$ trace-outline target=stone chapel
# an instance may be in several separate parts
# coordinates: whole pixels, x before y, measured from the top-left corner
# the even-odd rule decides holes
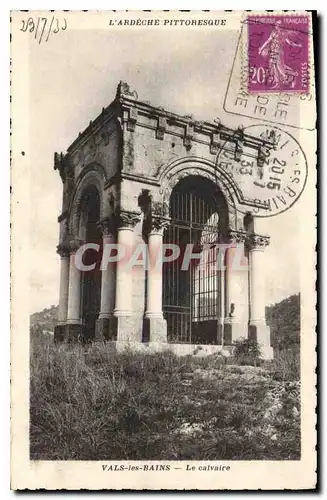
[[[250,150],[258,166],[263,164],[265,150],[271,146],[270,141],[245,134],[241,128],[231,130],[217,121],[213,123],[196,121],[193,117],[177,115],[138,99],[138,95],[125,82],[120,82],[114,99],[87,127],[68,148],[66,153],[54,154],[54,168],[59,171],[63,186],[62,212],[58,218],[60,234],[57,250],[61,260],[58,323],[55,329],[55,341],[109,341],[128,345],[167,346],[187,352],[195,344],[216,349],[228,348],[237,338],[250,336],[260,342],[265,357],[271,357],[270,333],[265,321],[264,249],[269,243],[269,236],[256,234],[253,208],[261,202],[244,197],[231,170],[227,170],[222,153],[228,150],[234,162],[238,162],[243,149]],[[191,242],[199,256],[206,251],[206,263],[216,260],[215,246],[224,245],[224,251],[218,253],[221,266],[200,266],[197,258],[184,270],[180,258],[157,266],[124,266],[111,262],[104,270],[99,266],[92,272],[82,272],[74,262],[74,257],[79,248],[87,242],[100,242],[102,250],[107,243],[117,243],[130,251],[140,242],[146,243],[149,256],[165,243],[178,245],[183,255]],[[241,249],[241,263],[236,269],[232,264],[236,248]]]

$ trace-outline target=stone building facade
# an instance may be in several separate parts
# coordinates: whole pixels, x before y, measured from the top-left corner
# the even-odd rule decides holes
[[[55,335],[55,341],[92,340],[110,340],[118,343],[193,344],[230,345],[238,338],[250,335],[262,344],[266,357],[271,355],[269,328],[265,324],[265,310],[262,255],[270,237],[255,234],[255,221],[250,212],[259,202],[244,197],[233,174],[226,169],[222,154],[227,150],[236,163],[245,147],[250,149],[259,167],[263,162],[265,149],[272,147],[269,142],[244,134],[241,129],[232,130],[219,123],[199,122],[188,116],[179,116],[140,100],[124,81],[119,83],[115,99],[77,138],[64,154],[55,153],[55,168],[59,171],[63,184],[62,212],[59,217],[60,237],[57,250],[61,258],[59,314]],[[227,245],[221,253],[222,264],[217,271],[211,272],[196,265],[181,271],[180,259],[166,266],[126,266],[110,263],[107,268],[88,273],[81,271],[74,263],[75,254],[84,242],[101,241],[103,245],[117,243],[127,249],[135,248],[140,241],[146,244],[149,256],[162,247],[163,242],[178,244],[185,254],[189,243],[196,244],[199,254],[206,251],[209,261],[215,244]],[[236,269],[230,264],[237,248],[241,248],[242,265]]]

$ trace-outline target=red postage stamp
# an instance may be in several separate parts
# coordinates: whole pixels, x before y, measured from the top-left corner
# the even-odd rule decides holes
[[[310,84],[309,79],[309,15],[290,15],[248,16],[247,20],[248,30],[247,50],[248,66],[248,92],[289,92],[308,93]]]

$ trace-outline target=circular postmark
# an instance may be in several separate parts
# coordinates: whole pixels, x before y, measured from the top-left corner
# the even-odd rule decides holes
[[[267,140],[267,137],[274,137],[274,147],[265,151],[263,162],[258,162],[258,151],[254,150],[250,151],[245,148],[239,150],[235,157],[235,147],[229,150],[221,147],[216,160],[216,165],[224,169],[233,181],[239,191],[239,198],[236,204],[234,198],[226,199],[228,203],[242,213],[249,213],[257,217],[271,217],[288,210],[299,198],[305,186],[307,177],[307,162],[306,157],[298,141],[289,133],[277,127],[267,124],[256,124],[243,128],[244,134]]]

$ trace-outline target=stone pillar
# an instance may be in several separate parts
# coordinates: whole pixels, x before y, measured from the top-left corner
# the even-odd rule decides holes
[[[101,269],[101,297],[99,317],[97,321],[96,330],[96,340],[114,340],[116,331],[115,324],[115,319],[113,315],[115,303],[115,262],[107,262],[106,257],[108,251],[110,251],[110,248],[105,246],[115,243],[115,229],[113,219],[108,219],[101,221],[100,225],[102,230],[103,248],[103,257]]]
[[[255,234],[253,234],[248,237],[247,242],[249,253],[249,271],[250,293],[250,308],[249,331],[249,338],[257,340],[260,344],[265,358],[269,358],[272,357],[273,351],[270,345],[270,328],[266,325],[265,314],[265,276],[264,249],[269,243],[269,237]]]
[[[247,309],[247,268],[244,261],[244,244],[247,234],[239,231],[229,231],[229,245],[226,249],[225,254],[225,308],[224,331],[224,337],[223,341],[224,345],[230,345],[236,340],[242,337],[247,337],[248,324]]]
[[[65,338],[66,342],[72,342],[80,339],[82,332],[81,307],[80,301],[81,299],[81,270],[76,266],[75,257],[76,252],[83,242],[81,240],[75,239],[70,242],[70,252],[69,278],[68,301],[67,320]]]
[[[69,259],[70,251],[68,245],[61,244],[57,246],[57,251],[61,258],[60,267],[60,288],[59,295],[58,318],[58,323],[54,329],[54,342],[60,342],[64,340],[65,325],[67,320],[68,298],[69,274]]]
[[[166,321],[163,317],[162,306],[162,256],[163,232],[169,223],[167,219],[161,216],[152,216],[151,227],[148,236],[148,260],[147,283],[147,299],[144,323],[145,337],[151,342],[167,342],[167,325]]]
[[[220,345],[224,343],[224,332],[225,310],[225,269],[226,271],[225,264],[225,251],[219,250],[217,258],[218,262],[218,321],[217,344]]]
[[[132,315],[132,287],[133,283],[132,274],[132,267],[128,264],[133,251],[134,239],[134,231],[135,225],[140,221],[140,214],[136,212],[130,212],[122,211],[118,217],[118,225],[117,244],[121,247],[120,251],[124,252],[124,258],[117,262],[116,271],[116,288],[114,316],[116,320],[117,341],[126,342],[139,342],[142,340],[136,333],[135,326]]]

